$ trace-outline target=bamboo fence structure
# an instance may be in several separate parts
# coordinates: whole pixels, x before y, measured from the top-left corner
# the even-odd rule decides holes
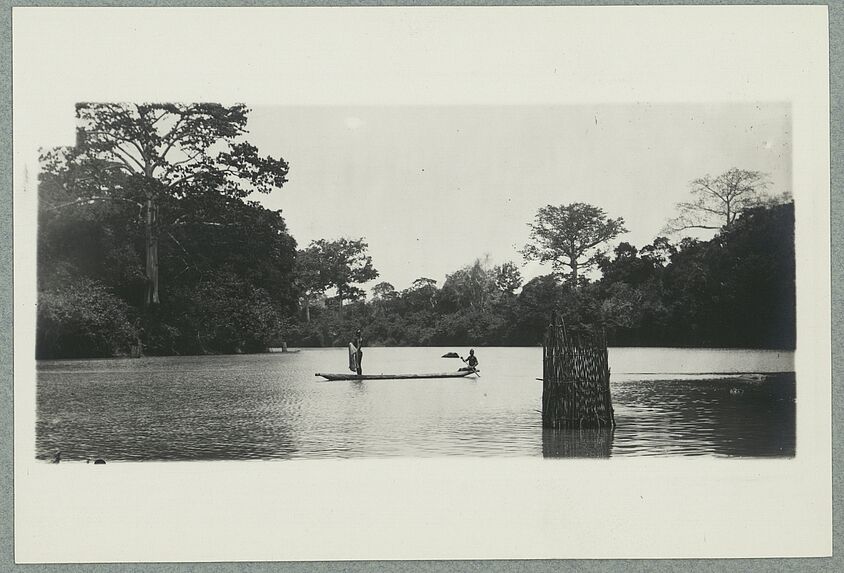
[[[543,348],[543,375],[542,420],[543,428],[615,428],[615,423],[610,391],[610,376],[606,338],[603,332],[597,335],[574,335],[567,333],[562,319],[553,313],[546,333]]]

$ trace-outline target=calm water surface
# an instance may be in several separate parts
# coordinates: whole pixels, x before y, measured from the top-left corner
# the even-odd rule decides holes
[[[298,353],[228,356],[49,361],[38,362],[37,413],[37,457],[48,460],[60,448],[63,462],[101,457],[109,461],[381,457],[394,456],[506,456],[591,457],[691,455],[716,456],[787,457],[795,454],[794,381],[757,383],[736,374],[793,371],[793,352],[610,348],[611,387],[617,425],[616,430],[552,432],[541,428],[541,348],[477,348],[482,377],[457,379],[321,382],[314,372],[344,372],[347,361],[346,349],[305,349]],[[468,352],[461,348],[367,348],[363,364],[365,373],[413,373],[457,370],[461,361],[439,357],[447,351]]]

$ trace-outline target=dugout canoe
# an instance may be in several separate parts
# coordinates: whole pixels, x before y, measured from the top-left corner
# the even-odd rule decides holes
[[[316,373],[315,376],[325,378],[330,381],[353,380],[382,380],[405,379],[424,379],[447,378],[462,378],[477,372],[468,370],[464,371],[439,373],[415,374],[367,374],[361,375],[341,373]]]

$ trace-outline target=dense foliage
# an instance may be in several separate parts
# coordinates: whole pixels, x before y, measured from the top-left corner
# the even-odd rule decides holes
[[[708,242],[685,238],[676,245],[662,236],[640,249],[623,241],[612,254],[596,260],[603,277],[591,282],[582,277],[577,286],[552,274],[531,279],[515,294],[521,279],[513,263],[491,268],[480,260],[449,275],[440,289],[432,279],[420,278],[409,288],[400,292],[388,283],[379,283],[372,301],[358,301],[348,305],[341,320],[335,299],[326,299],[324,307],[311,308],[310,321],[301,321],[287,333],[292,343],[304,346],[347,344],[356,328],[362,327],[369,345],[462,345],[539,345],[551,311],[560,310],[570,330],[605,329],[610,345],[637,346],[684,346],[774,348],[789,349],[795,346],[795,276],[793,203],[748,208],[736,221]]]
[[[159,243],[165,234],[181,225],[220,224],[229,209],[239,209],[247,197],[253,192],[268,193],[286,182],[289,165],[282,159],[261,157],[255,147],[244,140],[248,111],[244,105],[225,106],[211,103],[181,104],[148,104],[82,103],[77,105],[77,140],[74,146],[48,150],[42,157],[42,181],[66,192],[61,202],[47,205],[48,209],[56,210],[66,207],[82,207],[102,202],[134,206],[144,223],[145,284],[144,305],[156,305],[160,302],[159,285]]]
[[[605,245],[626,231],[622,218],[611,219],[601,208],[581,203],[539,208],[524,258],[550,263],[554,272],[525,282],[515,261],[496,266],[479,259],[447,275],[442,284],[423,275],[401,292],[385,280],[375,285],[368,301],[362,287],[380,276],[363,239],[318,239],[299,251],[280,212],[269,210],[249,199],[254,192],[267,193],[285,183],[289,165],[283,160],[259,156],[257,149],[242,140],[248,111],[244,106],[80,104],[77,146],[45,152],[39,186],[37,357],[42,358],[116,356],[141,348],[145,354],[184,354],[261,352],[285,342],[292,346],[346,345],[359,327],[368,345],[494,346],[539,344],[551,312],[557,310],[572,331],[604,330],[611,345],[795,348],[794,204],[759,200],[765,183],[760,173],[732,170],[720,177],[693,181],[696,202],[679,205],[683,213],[724,215],[718,235],[708,241],[659,237],[641,249],[624,241],[608,254]]]
[[[372,264],[372,259],[367,253],[368,245],[362,239],[352,240],[343,238],[333,241],[323,239],[312,241],[308,248],[298,252],[297,271],[297,280],[302,294],[306,312],[306,319],[309,320],[310,299],[315,295],[324,293],[328,288],[336,289],[339,312],[342,316],[343,302],[357,300],[365,296],[364,291],[355,285],[377,278],[379,274]]]
[[[296,242],[288,235],[281,214],[243,201],[229,209],[219,225],[184,226],[167,233],[160,244],[160,270],[167,279],[161,283],[161,303],[145,307],[144,242],[143,223],[132,217],[132,209],[121,204],[101,203],[84,208],[65,209],[60,212],[42,210],[39,227],[38,274],[39,291],[37,357],[109,356],[128,353],[131,345],[142,341],[147,354],[181,354],[262,351],[282,336],[285,318],[297,311],[295,287],[292,278]],[[41,185],[41,195],[49,195],[49,186]]]
[[[245,131],[247,110],[242,106],[225,107],[214,104],[175,105],[81,104],[77,108],[79,123],[77,146],[50,150],[43,155],[39,189],[38,272],[39,299],[36,356],[41,357],[109,356],[128,353],[132,345],[142,344],[144,352],[158,354],[260,351],[282,336],[284,320],[297,309],[297,293],[293,279],[296,245],[281,215],[247,199],[251,192],[268,192],[284,183],[288,165],[282,160],[259,156],[256,149],[239,138]]]

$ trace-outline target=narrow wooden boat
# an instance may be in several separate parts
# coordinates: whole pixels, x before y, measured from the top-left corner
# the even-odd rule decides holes
[[[475,374],[477,371],[466,370],[466,371],[439,373],[417,374],[366,374],[362,375],[339,373],[316,373],[315,376],[322,377],[330,381],[351,380],[382,380],[405,379],[423,379],[446,378],[462,378],[471,374]]]

